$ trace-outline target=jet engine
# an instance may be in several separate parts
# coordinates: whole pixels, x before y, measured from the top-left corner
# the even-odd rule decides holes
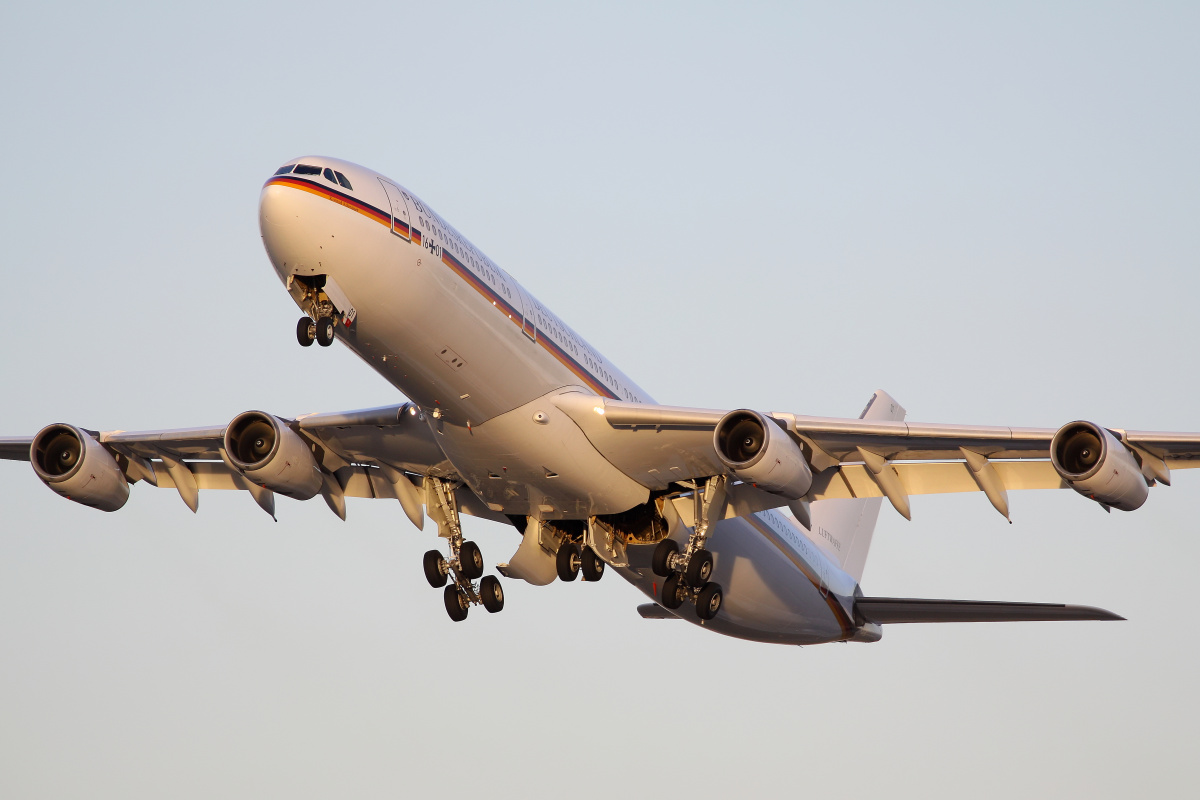
[[[56,493],[78,503],[110,512],[120,509],[129,499],[129,486],[124,474],[114,458],[96,439],[81,429],[65,424],[54,424],[44,428],[34,437],[30,451],[30,460],[37,477]]]
[[[799,499],[807,493],[812,483],[811,469],[800,448],[778,423],[755,411],[743,409],[730,412],[719,421],[714,432],[714,446],[721,461],[740,480],[791,500]]]
[[[1065,425],[1056,432],[1051,443],[1051,461],[1058,474],[1077,492],[1104,505],[1127,511],[1141,507],[1147,498],[1149,488],[1137,458],[1119,439],[1106,429],[1088,421],[1076,421]]]
[[[310,448],[300,436],[274,416],[258,411],[248,411],[239,415],[227,426],[224,436],[224,446],[231,463],[248,479],[275,492],[300,500],[306,500],[319,493],[324,478]]]

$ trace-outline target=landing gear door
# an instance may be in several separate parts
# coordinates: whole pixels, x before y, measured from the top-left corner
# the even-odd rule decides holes
[[[411,229],[410,212],[403,192],[396,186],[387,181],[380,178],[380,182],[388,198],[392,222],[391,228],[393,233],[407,241],[411,241]]]

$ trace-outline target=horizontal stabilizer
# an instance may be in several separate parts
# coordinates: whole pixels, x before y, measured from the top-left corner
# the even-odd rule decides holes
[[[855,599],[855,607],[859,616],[869,622],[880,624],[957,622],[1050,621],[1107,620],[1123,620],[1124,618],[1106,610],[1092,607],[1066,604],[891,598],[862,598]]]

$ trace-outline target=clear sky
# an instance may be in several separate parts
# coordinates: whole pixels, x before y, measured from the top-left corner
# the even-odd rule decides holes
[[[286,159],[308,152],[355,160],[407,184],[662,403],[855,416],[876,387],[892,392],[918,421],[1054,426],[1079,418],[1131,429],[1200,430],[1195,312],[1200,231],[1200,12],[1194,3],[654,3],[39,4],[0,5],[0,141],[4,156],[0,434],[30,434],[49,422],[129,429],[218,424],[251,407],[285,415],[395,403],[402,399],[342,347],[302,349],[293,341],[296,310],[269,267],[258,236],[256,209],[260,184]],[[1136,514],[1107,513],[1070,492],[1013,493],[1011,527],[978,495],[914,498],[911,524],[885,507],[863,581],[867,594],[1091,603],[1128,616],[1125,623],[894,626],[878,644],[785,648],[742,642],[635,615],[641,596],[618,579],[535,588],[507,581],[507,610],[453,625],[421,576],[420,557],[437,539],[410,527],[397,503],[352,501],[344,524],[319,502],[281,501],[276,524],[240,493],[206,493],[194,517],[174,493],[137,485],[125,510],[107,515],[57,499],[20,463],[0,464],[0,793],[3,797],[400,797],[456,790],[497,797],[764,793],[848,797],[1180,796],[1192,784],[1200,707],[1194,616],[1200,474],[1179,473]],[[518,542],[511,529],[468,520],[490,563],[506,560]]]

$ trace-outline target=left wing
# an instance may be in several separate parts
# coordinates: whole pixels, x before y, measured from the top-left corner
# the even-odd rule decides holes
[[[782,412],[723,411],[637,404],[570,393],[558,397],[558,405],[576,421],[602,453],[628,474],[652,488],[665,489],[673,482],[728,473],[747,488],[766,489],[773,501],[756,494],[757,505],[839,498],[886,497],[905,517],[910,517],[908,495],[982,491],[1003,516],[1008,517],[1007,490],[1072,488],[1108,508],[1130,510],[1144,503],[1147,488],[1159,482],[1170,485],[1170,470],[1200,466],[1200,434],[1115,430],[1079,420],[1057,429],[955,425],[804,416]],[[883,391],[876,392],[868,405],[897,402]],[[729,452],[747,442],[757,451]],[[763,460],[745,466],[749,455]],[[730,435],[736,432],[742,439],[731,444]]]

